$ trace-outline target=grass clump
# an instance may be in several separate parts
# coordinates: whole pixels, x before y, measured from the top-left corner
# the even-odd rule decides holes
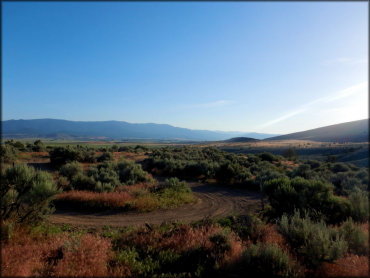
[[[256,277],[262,275],[268,277],[301,277],[301,269],[299,265],[289,257],[289,254],[278,246],[273,244],[264,244],[258,243],[249,245],[243,252],[241,258],[232,266],[231,271],[236,271],[239,273],[244,275],[246,273],[252,277]]]

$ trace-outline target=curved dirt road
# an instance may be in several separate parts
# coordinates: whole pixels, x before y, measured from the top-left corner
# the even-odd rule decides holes
[[[75,225],[99,227],[106,225],[113,227],[140,226],[146,223],[153,224],[160,224],[163,222],[169,222],[178,221],[189,222],[199,220],[205,217],[220,217],[229,215],[233,213],[241,213],[250,210],[255,210],[260,209],[260,201],[258,193],[239,189],[223,187],[216,185],[193,183],[189,183],[196,197],[199,199],[197,203],[183,206],[175,209],[162,209],[147,213],[130,212],[120,213],[86,213],[66,211],[57,211],[49,218],[52,223],[58,224],[65,223]]]

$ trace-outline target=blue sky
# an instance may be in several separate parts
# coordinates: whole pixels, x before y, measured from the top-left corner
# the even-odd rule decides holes
[[[287,3],[253,2],[189,2],[159,3],[104,2],[2,2],[2,120],[49,118],[89,121],[119,120],[137,123],[165,123],[185,128],[231,131],[250,131],[283,134],[343,122],[368,118],[368,4],[364,2],[332,2],[328,3],[302,2]]]

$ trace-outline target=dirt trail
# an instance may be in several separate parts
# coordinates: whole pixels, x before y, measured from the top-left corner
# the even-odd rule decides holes
[[[193,221],[199,220],[205,217],[220,217],[229,215],[234,212],[241,213],[247,210],[255,210],[260,208],[260,201],[258,193],[239,189],[223,187],[216,185],[193,183],[189,183],[195,195],[200,200],[195,204],[190,204],[174,209],[162,209],[147,213],[130,212],[120,213],[86,213],[67,211],[57,211],[50,217],[50,221],[57,224],[64,223],[76,225],[99,227],[106,225],[113,227],[138,226],[142,225],[146,223],[153,224],[161,224],[162,222],[183,221],[187,223]]]

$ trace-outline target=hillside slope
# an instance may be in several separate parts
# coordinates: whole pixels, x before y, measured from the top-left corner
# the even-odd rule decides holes
[[[341,142],[339,143],[348,142],[368,142],[369,138],[369,133],[368,129],[369,121],[368,119],[361,120],[355,121],[332,125],[300,132],[293,133],[280,136],[277,136],[265,139],[266,140],[309,140],[321,142]]]
[[[259,141],[258,139],[247,137],[236,137],[226,140],[224,140],[224,142],[231,143],[241,143],[254,142]]]

